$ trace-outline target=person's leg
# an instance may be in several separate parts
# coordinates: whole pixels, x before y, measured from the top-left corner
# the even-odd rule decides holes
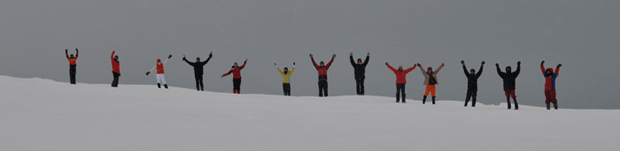
[[[111,86],[114,87],[118,87],[119,77],[121,75],[115,72],[113,72],[113,80]]]
[[[511,109],[510,94],[509,90],[503,90],[505,91],[505,95],[507,99],[507,103],[508,109]]]
[[[76,73],[70,73],[70,83],[75,85],[76,83],[76,78],[75,80],[76,76]]]
[[[195,83],[197,91],[200,91],[200,78],[196,76],[195,79]]]
[[[319,97],[323,97],[323,86],[324,88],[323,82],[321,79],[318,83],[319,91]]]
[[[477,99],[477,89],[473,89],[472,92],[472,107],[475,107]]]
[[[168,89],[168,86],[165,80],[165,75],[163,74],[159,74],[157,75],[161,75],[161,80],[164,85],[165,88]]]
[[[425,89],[425,92],[423,98],[423,104],[425,104],[426,99],[430,92],[430,85],[427,85]]]
[[[397,88],[396,93],[396,103],[399,103],[400,101],[400,97],[401,87],[402,89],[401,84],[396,84],[396,90]]]
[[[237,94],[240,94],[240,89],[241,83],[242,81],[240,77],[238,80],[237,87],[236,85],[237,89],[236,87],[237,91]]]
[[[545,98],[545,103],[548,111],[549,109],[550,111],[550,102],[551,104],[550,95],[550,91],[548,90],[544,90]]]
[[[406,103],[406,97],[405,88],[405,84],[401,84],[401,95],[402,101],[400,102],[405,103]]]
[[[282,84],[283,92],[284,96],[288,96],[287,95],[286,83],[284,83]]]
[[[518,110],[519,106],[518,108],[518,105],[516,97],[515,90],[511,90],[511,94],[515,105],[515,110]]]
[[[287,83],[286,86],[286,92],[287,96],[291,96],[291,88],[290,83]]]
[[[436,93],[436,89],[435,85],[431,85],[430,88],[431,93],[432,97],[432,104],[435,104]]]
[[[360,83],[359,79],[356,79],[356,94],[359,95],[360,95]]]
[[[327,97],[328,95],[328,83],[325,79],[324,84],[324,96]]]
[[[555,109],[557,110],[558,108],[557,102],[556,93],[555,89],[551,90],[550,91],[550,98],[551,96],[550,100],[553,104]]]
[[[464,105],[466,107],[469,101],[472,96],[472,92],[471,89],[468,88],[467,90],[466,97]]]
[[[161,89],[161,78],[160,74],[156,74],[157,85],[159,89],[160,87]]]
[[[364,95],[365,93],[364,83],[364,79],[360,79],[360,91],[361,95]]]

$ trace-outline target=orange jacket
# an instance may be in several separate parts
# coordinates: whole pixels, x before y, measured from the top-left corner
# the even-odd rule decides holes
[[[68,60],[71,66],[72,65],[76,65],[76,61],[78,57],[79,52],[76,52],[76,54],[74,58],[75,59],[71,59],[68,54],[69,53],[66,53],[66,57]]]
[[[169,59],[169,58],[165,60],[163,61],[165,62],[161,62],[161,59],[158,59],[157,62],[156,66],[155,66],[150,70],[147,72],[149,73],[156,69],[157,69],[157,74],[164,74],[164,66],[163,66]]]
[[[398,70],[394,68],[388,64],[387,63],[387,67],[393,71],[395,73],[396,77],[396,84],[405,84],[407,83],[406,79],[406,75],[410,72],[415,69],[416,66],[414,66],[405,70]]]
[[[114,72],[118,73],[119,75],[120,73],[120,68],[119,61],[115,61],[114,58],[114,56],[115,52],[113,51],[111,56],[111,60],[113,71]]]
[[[233,79],[237,79],[241,78],[240,71],[240,70],[244,68],[247,62],[243,62],[245,63],[241,66],[236,67],[238,68],[234,68],[230,70],[228,70],[230,71],[222,75],[222,77],[226,76],[232,73],[233,75]]]

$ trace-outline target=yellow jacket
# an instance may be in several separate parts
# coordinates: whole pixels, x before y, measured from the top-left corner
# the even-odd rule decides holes
[[[281,75],[282,75],[283,79],[283,83],[290,83],[290,77],[293,73],[295,69],[295,67],[292,67],[292,71],[291,69],[287,74],[285,74],[281,71],[279,67],[276,67],[276,68]]]

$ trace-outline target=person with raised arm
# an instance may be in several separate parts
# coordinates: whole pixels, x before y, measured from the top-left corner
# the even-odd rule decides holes
[[[118,55],[115,56],[115,51],[113,51],[111,56],[111,60],[113,71],[112,70],[113,76],[113,81],[111,85],[113,87],[118,87],[119,79],[120,75],[121,77],[120,68],[120,64]]]
[[[309,55],[313,64],[318,72],[318,76],[319,82],[318,81],[319,91],[319,96],[321,97],[325,96],[326,98],[328,95],[328,88],[327,75],[327,71],[331,65],[333,61],[336,56],[336,54],[333,55],[330,61],[326,66],[322,60],[318,66],[314,59],[312,54]]]
[[[226,73],[221,76],[221,78],[227,76],[232,73],[233,75],[233,93],[238,94],[240,94],[241,76],[240,72],[245,66],[248,60],[249,59],[245,59],[244,63],[242,66],[238,66],[237,62],[234,63],[231,70],[230,70]]]
[[[78,57],[79,53],[79,51],[76,47],[76,52],[75,56],[72,54],[69,56],[67,48],[65,51],[66,57],[70,64],[70,83],[74,85],[76,84],[76,61]]]
[[[291,95],[290,78],[295,70],[295,62],[293,62],[292,65],[292,69],[290,72],[287,67],[284,67],[283,70],[285,71],[280,70],[280,69],[275,62],[274,65],[277,70],[281,75],[283,78],[283,91],[285,96],[289,96]]]
[[[354,69],[355,78],[356,82],[356,91],[357,95],[364,95],[365,93],[364,85],[365,75],[365,69],[368,63],[369,59],[369,54],[368,52],[364,62],[363,63],[361,58],[359,58],[357,59],[357,63],[354,62],[353,57],[353,53],[350,53],[350,62]]]
[[[168,90],[168,86],[165,80],[164,73],[164,66],[163,66],[172,56],[173,55],[169,55],[165,61],[164,59],[163,63],[158,57],[156,65],[146,73],[147,76],[154,70],[156,69],[157,73],[156,78],[157,80],[157,84],[158,88],[161,88],[161,84],[159,83],[163,83],[166,90],[167,88]]]
[[[208,59],[207,59],[203,62],[201,62],[200,57],[198,57],[196,58],[196,62],[192,62],[188,61],[185,57],[185,54],[183,54],[183,58],[182,60],[186,62],[188,64],[193,67],[194,71],[194,74],[196,83],[196,87],[197,91],[204,91],[203,76],[204,72],[203,68],[205,64],[206,65],[212,57],[213,52],[212,51],[209,55]]]
[[[511,106],[510,97],[512,97],[515,105],[515,110],[518,110],[518,103],[517,103],[515,91],[516,87],[516,79],[520,72],[520,65],[521,63],[522,62],[518,61],[517,65],[517,70],[513,73],[510,66],[506,66],[506,72],[502,72],[500,68],[498,63],[496,63],[496,67],[498,75],[503,79],[503,87],[507,101],[507,108],[511,110]]]
[[[477,95],[478,86],[477,85],[477,81],[480,76],[482,73],[485,62],[486,61],[482,61],[479,71],[476,73],[475,69],[470,69],[470,71],[468,73],[467,68],[463,60],[462,59],[461,63],[463,67],[463,71],[466,76],[468,80],[468,85],[467,89],[466,98],[464,106],[466,107],[471,97],[472,103],[472,107],[475,107]]]
[[[436,103],[435,98],[436,100],[436,89],[435,85],[439,84],[438,83],[437,74],[444,66],[444,64],[443,64],[434,71],[433,71],[432,67],[428,67],[426,71],[424,70],[422,66],[418,63],[417,65],[419,66],[422,73],[425,77],[424,85],[426,85],[426,88],[422,103],[425,104],[426,99],[430,92],[432,96],[432,104],[434,104]]]
[[[405,84],[406,86],[407,81],[406,80],[406,75],[413,70],[414,70],[417,65],[415,65],[405,70],[404,70],[402,65],[399,65],[398,69],[396,69],[391,66],[390,66],[388,62],[385,63],[385,64],[389,69],[393,71],[396,77],[396,86],[397,90],[396,95],[396,103],[400,103],[399,102],[402,97],[402,103],[406,103]]]
[[[540,67],[544,77],[545,77],[545,86],[544,93],[546,98],[545,102],[546,104],[547,110],[550,110],[550,103],[553,103],[554,108],[557,110],[558,108],[557,100],[556,96],[555,83],[557,77],[559,73],[559,70],[562,65],[563,64],[558,64],[554,72],[553,68],[549,68],[545,69],[544,64],[544,59],[541,63]]]

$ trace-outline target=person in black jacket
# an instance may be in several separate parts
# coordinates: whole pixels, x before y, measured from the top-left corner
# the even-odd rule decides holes
[[[482,61],[480,68],[477,74],[475,71],[475,69],[471,69],[470,72],[468,72],[465,64],[463,60],[462,59],[461,63],[463,67],[464,74],[465,74],[468,80],[468,85],[465,103],[464,106],[466,107],[471,97],[472,101],[472,107],[475,107],[478,87],[477,86],[477,81],[481,74],[482,74],[484,63],[485,65],[485,61]]]
[[[519,61],[517,64],[517,69],[515,72],[511,72],[511,67],[509,66],[506,67],[506,73],[502,72],[500,68],[498,63],[496,63],[496,68],[499,75],[503,80],[503,87],[505,92],[506,98],[507,96],[508,109],[511,109],[510,97],[512,97],[514,101],[515,106],[515,110],[518,110],[518,104],[516,98],[515,92],[516,86],[516,79],[520,72],[520,66],[521,62]]]
[[[193,66],[194,70],[195,79],[196,81],[196,85],[197,91],[204,91],[203,76],[203,66],[207,64],[208,62],[212,57],[212,53],[211,51],[207,60],[203,62],[201,62],[199,57],[196,58],[196,62],[191,62],[186,59],[184,53],[183,56],[183,61],[184,61],[190,65]]]
[[[365,92],[364,89],[365,69],[368,63],[369,59],[369,53],[367,53],[367,56],[364,62],[362,64],[362,59],[360,58],[359,57],[356,64],[353,59],[353,54],[351,51],[350,56],[350,60],[351,64],[353,67],[355,72],[356,88],[357,95],[364,95]]]

